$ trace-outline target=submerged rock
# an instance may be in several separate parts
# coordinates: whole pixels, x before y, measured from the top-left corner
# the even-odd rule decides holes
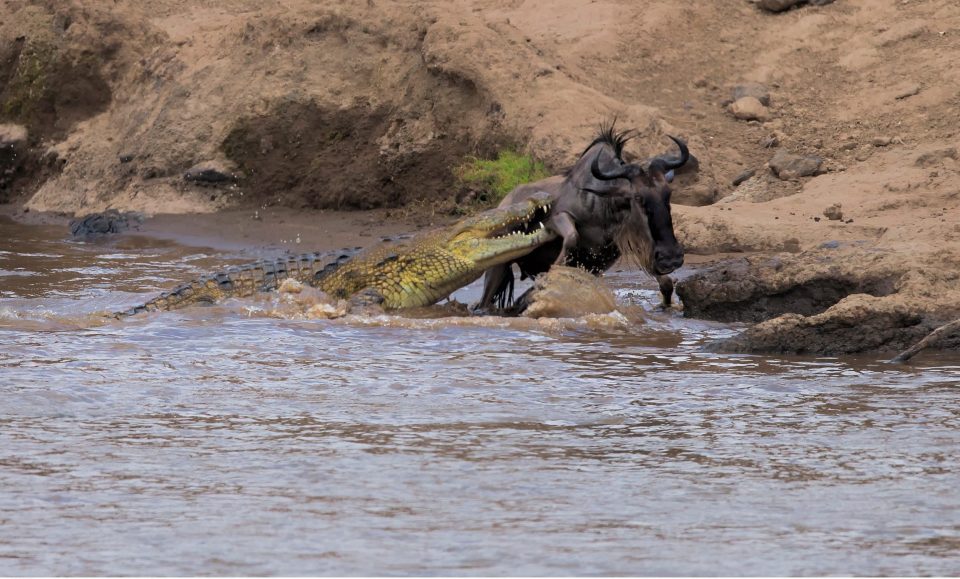
[[[75,238],[89,238],[119,233],[128,230],[131,226],[136,227],[143,223],[144,219],[143,214],[136,212],[120,212],[114,208],[106,211],[87,215],[70,221],[69,225],[71,234]]]

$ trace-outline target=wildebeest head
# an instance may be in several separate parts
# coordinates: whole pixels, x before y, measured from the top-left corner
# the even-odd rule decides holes
[[[677,157],[662,155],[654,158],[645,167],[637,163],[628,163],[622,158],[623,147],[632,136],[630,131],[615,133],[612,125],[603,128],[600,135],[584,152],[568,174],[568,182],[577,186],[580,190],[598,196],[597,205],[606,207],[610,213],[607,225],[619,228],[615,233],[616,244],[623,255],[633,257],[645,269],[657,275],[668,274],[683,265],[684,251],[674,235],[670,204],[670,185],[674,170],[684,165],[690,157],[684,141],[670,136],[681,152]]]

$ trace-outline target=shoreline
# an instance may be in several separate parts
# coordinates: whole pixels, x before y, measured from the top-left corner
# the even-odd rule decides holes
[[[114,236],[119,237],[140,236],[175,242],[183,245],[200,246],[229,251],[285,248],[292,249],[299,247],[305,251],[322,251],[373,245],[385,237],[414,233],[454,221],[456,217],[413,212],[402,209],[382,209],[351,211],[301,210],[279,207],[260,208],[234,207],[211,213],[164,213],[146,216],[143,223]],[[68,224],[73,217],[65,214],[25,210],[22,204],[0,204],[0,214],[19,224],[43,226],[63,226],[65,238],[69,238]]]

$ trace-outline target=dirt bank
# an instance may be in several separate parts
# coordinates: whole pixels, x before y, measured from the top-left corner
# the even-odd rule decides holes
[[[687,139],[698,166],[678,175],[674,196],[678,235],[689,251],[703,255],[742,251],[787,252],[791,266],[816,272],[822,244],[838,243],[835,260],[863,264],[865,280],[895,267],[908,276],[956,270],[956,263],[943,257],[960,251],[959,69],[960,9],[953,0],[844,0],[808,3],[775,14],[749,1],[723,3],[615,0],[386,2],[231,1],[163,0],[147,4],[106,0],[11,0],[0,6],[0,168],[0,200],[22,203],[34,211],[83,213],[111,208],[157,213],[214,212],[234,207],[240,220],[271,207],[340,209],[390,207],[430,211],[456,197],[452,168],[467,155],[488,155],[506,144],[527,151],[558,171],[582,150],[600,121],[618,115],[621,126],[639,129],[629,152],[642,157],[667,149],[666,133]],[[865,286],[840,281],[833,305],[819,313],[804,310],[803,299],[768,312],[822,316]],[[934,292],[917,316],[950,310],[945,292]],[[378,237],[379,223],[350,223]],[[874,265],[873,251],[892,257]],[[690,313],[702,308],[689,293]]]

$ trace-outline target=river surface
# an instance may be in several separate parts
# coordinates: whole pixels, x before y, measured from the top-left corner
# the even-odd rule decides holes
[[[701,351],[703,344],[736,331],[736,327],[684,319],[675,312],[655,312],[655,284],[635,271],[616,273],[607,279],[628,314],[562,321],[401,318],[397,316],[352,316],[331,320],[264,315],[264,298],[114,320],[104,317],[196,275],[261,256],[270,251],[217,251],[135,236],[95,244],[65,241],[63,227],[17,225],[0,221],[0,575],[355,575],[650,575],[878,575],[960,575],[960,360],[926,351],[904,368],[886,365],[876,358],[794,358],[721,355]],[[476,283],[457,296],[464,303],[479,295]]]

